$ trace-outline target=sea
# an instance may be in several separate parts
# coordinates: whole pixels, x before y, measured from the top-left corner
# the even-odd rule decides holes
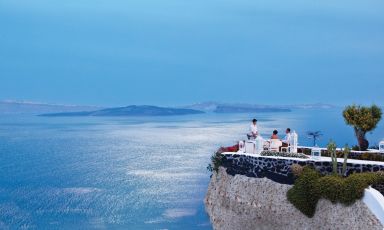
[[[341,109],[303,110],[279,113],[229,114],[208,114],[166,117],[43,117],[28,115],[0,115],[0,229],[191,229],[212,229],[203,201],[210,179],[211,172],[207,170],[211,155],[221,146],[231,146],[244,139],[253,118],[258,119],[259,130],[264,138],[268,138],[275,128],[283,138],[285,129],[289,127],[298,133],[300,145],[313,145],[313,140],[307,137],[307,131],[320,131],[324,134],[318,142],[319,146],[325,146],[330,139],[335,140],[340,147],[346,144],[352,145],[356,143],[352,128],[346,125],[341,114]],[[384,125],[382,121],[375,130],[367,135],[372,146],[384,138]]]

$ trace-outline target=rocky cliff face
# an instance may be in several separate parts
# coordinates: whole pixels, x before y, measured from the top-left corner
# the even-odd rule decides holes
[[[293,185],[280,184],[266,178],[255,178],[238,175],[232,176],[227,174],[225,169],[221,167],[218,173],[213,174],[205,200],[206,209],[210,217],[214,229],[234,230],[239,229],[243,230],[252,229],[315,229],[383,229],[381,224],[362,201],[358,201],[354,204],[347,207],[340,204],[333,204],[327,200],[320,200],[317,206],[316,213],[313,218],[308,218],[293,206],[286,198],[286,193]]]

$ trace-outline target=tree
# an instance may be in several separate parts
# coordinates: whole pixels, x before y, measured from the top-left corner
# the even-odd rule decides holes
[[[366,137],[366,133],[375,129],[382,116],[382,109],[375,105],[368,107],[358,105],[352,105],[346,107],[343,112],[343,116],[347,125],[353,126],[360,150],[360,151],[364,151],[368,149],[369,143]]]
[[[320,140],[321,135],[322,136],[324,135],[320,132],[322,131],[308,131],[307,134],[308,138],[313,139],[313,146],[316,146],[317,145],[316,142],[319,138]]]

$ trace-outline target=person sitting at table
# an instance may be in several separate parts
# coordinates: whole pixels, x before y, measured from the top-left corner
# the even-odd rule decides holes
[[[271,138],[272,139],[279,139],[278,134],[277,136],[278,132],[277,130],[274,130],[272,135]]]
[[[253,118],[252,123],[250,126],[250,131],[247,135],[249,141],[252,137],[252,139],[256,139],[256,138],[258,134],[257,121],[258,120],[254,119]]]
[[[284,139],[282,140],[283,144],[283,147],[286,147],[290,144],[291,140],[291,130],[292,129],[288,128],[286,130],[286,135]]]

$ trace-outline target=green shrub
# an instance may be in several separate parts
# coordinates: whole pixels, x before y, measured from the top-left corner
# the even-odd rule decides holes
[[[211,172],[215,172],[217,173],[219,168],[222,164],[223,157],[225,157],[220,153],[222,152],[218,151],[212,155],[211,158],[211,163],[209,163],[208,167],[207,165],[207,170]]]
[[[369,160],[370,161],[384,161],[384,156],[383,156],[380,154],[372,152],[365,152],[357,155],[353,154],[349,154],[348,159]],[[344,156],[344,152],[342,151],[336,151],[337,158],[343,158]],[[322,156],[330,157],[332,155],[326,150],[322,150]]]
[[[298,209],[302,212],[309,217],[313,217],[316,209],[316,206],[321,195],[318,192],[318,179],[322,177],[318,172],[308,167],[304,167],[301,176],[295,181],[295,185],[287,193],[287,197],[290,202]]]
[[[292,164],[291,166],[291,170],[294,176],[298,177],[299,176],[302,174],[304,167],[298,164]]]
[[[374,153],[364,152],[366,153],[362,153],[358,158],[362,160],[381,161],[383,161],[384,159],[384,157],[380,154]]]
[[[350,151],[347,157],[349,159],[367,160],[372,161],[384,161],[384,156],[380,154],[373,152],[366,152],[359,154],[351,154],[351,152]],[[303,153],[307,155],[311,155],[311,149],[305,148],[299,148],[298,151],[299,153]],[[337,158],[344,158],[345,154],[345,152],[344,151],[336,150],[336,154]],[[327,150],[322,150],[321,153],[322,156],[327,157],[331,157],[331,153]],[[350,149],[353,151],[359,151],[359,147],[358,146],[354,146]],[[369,148],[373,149],[378,148],[377,146],[372,146]]]
[[[341,203],[346,205],[350,205],[363,197],[365,188],[371,185],[384,183],[384,172],[378,172],[374,173],[370,172],[364,173],[355,173],[347,177],[343,177],[336,175],[322,176],[312,168],[304,167],[303,172],[295,182],[294,186],[287,192],[287,197],[290,202],[303,213],[309,217],[313,217],[319,199],[324,198],[329,200],[333,203]]]
[[[358,145],[354,145],[353,147],[352,145],[352,150],[356,151],[360,151],[360,147]]]
[[[343,191],[345,187],[345,181],[340,177],[336,175],[332,175],[328,176],[325,176],[319,179],[318,184],[319,193],[320,193],[322,197],[329,200],[333,203],[336,203],[343,194]]]
[[[307,155],[311,155],[311,151],[312,153],[311,149],[303,149],[303,153]]]
[[[297,153],[281,152],[265,151],[263,151],[259,154],[262,156],[269,156],[284,157],[301,158],[309,158],[309,157],[302,153]]]
[[[364,194],[364,189],[365,189],[369,186],[378,182],[379,177],[377,174],[373,173],[355,173],[344,179],[345,181],[345,186],[342,197],[340,197],[340,202],[345,204],[348,205],[352,204],[357,200],[362,198]]]
[[[379,182],[384,182],[384,171],[379,171],[375,172],[379,177]]]

